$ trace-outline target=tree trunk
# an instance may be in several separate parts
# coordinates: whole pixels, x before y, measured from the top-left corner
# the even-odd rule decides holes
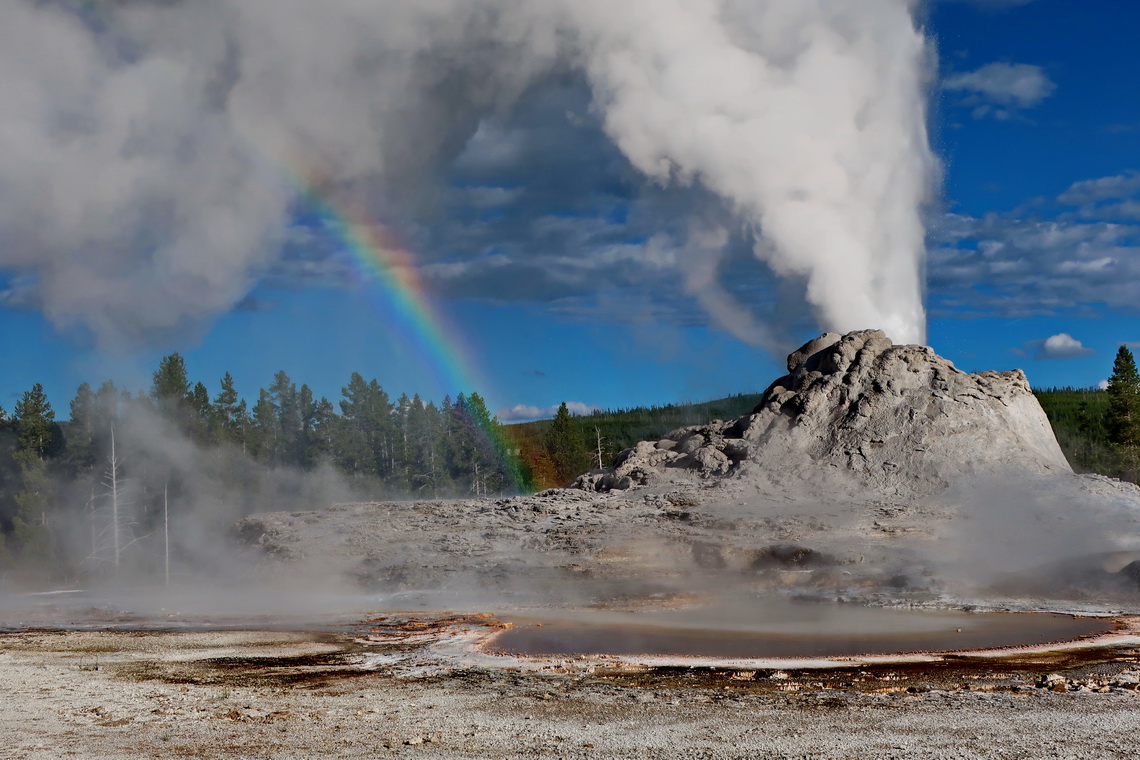
[[[117,572],[120,562],[121,547],[120,542],[119,501],[118,486],[118,466],[114,430],[112,426],[111,433],[110,478],[110,491],[112,511],[113,564]]]
[[[164,558],[165,584],[168,588],[170,584],[170,559],[169,536],[168,490],[168,481],[164,485]]]

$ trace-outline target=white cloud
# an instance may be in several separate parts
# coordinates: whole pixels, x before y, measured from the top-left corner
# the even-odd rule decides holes
[[[500,410],[496,415],[501,422],[521,422],[554,417],[558,411],[560,404],[555,404],[545,408],[540,408],[533,406],[520,404],[508,409]],[[571,416],[586,416],[601,410],[601,406],[572,401],[567,401],[566,404]]]
[[[1059,333],[1042,340],[1031,341],[1025,344],[1027,348],[1032,350],[1034,358],[1039,360],[1056,359],[1060,360],[1077,358],[1094,354],[1095,350],[1084,346],[1081,342],[1067,333]]]
[[[461,188],[455,191],[471,206],[478,209],[489,209],[508,205],[516,200],[523,192],[521,188],[514,188],[490,186],[479,186],[475,187]]]
[[[1122,174],[1080,181],[1074,183],[1057,198],[1058,202],[1067,205],[1083,205],[1111,199],[1121,199],[1128,198],[1140,191],[1140,172],[1133,171]]]
[[[1106,379],[1099,382],[1096,387],[1101,390],[1107,390],[1110,382]]]
[[[1089,316],[1103,313],[1104,308],[1135,311],[1140,303],[1140,226],[1105,222],[1086,222],[1078,219],[1044,220],[995,215],[979,218],[951,214],[932,221],[930,228],[930,250],[928,274],[931,313],[951,316],[968,314],[1018,318],[1045,315]]]
[[[1111,266],[1116,263],[1116,259],[1109,257],[1104,257],[1090,261],[1064,261],[1058,267],[1059,272],[1065,274],[1091,274],[1099,272]]]
[[[1080,210],[1079,216],[1084,219],[1095,219],[1109,221],[1140,221],[1140,200],[1126,200],[1118,203],[1106,204],[1093,207],[1085,207]]]
[[[943,80],[942,89],[966,94],[960,104],[971,107],[974,118],[980,119],[988,116],[1001,120],[1008,119],[1021,109],[1032,108],[1051,95],[1056,87],[1040,66],[1018,63],[995,62],[985,65],[974,71],[949,76]]]

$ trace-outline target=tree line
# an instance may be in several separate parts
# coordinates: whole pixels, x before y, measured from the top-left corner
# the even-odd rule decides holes
[[[274,499],[288,500],[287,487],[278,485],[275,497],[265,497],[267,484],[276,483],[273,473],[334,471],[352,493],[421,498],[519,493],[534,486],[517,448],[477,392],[444,398],[440,404],[404,394],[394,399],[375,381],[353,372],[336,404],[279,371],[251,405],[238,395],[232,375],[225,373],[213,395],[202,382],[191,382],[183,357],[177,353],[162,358],[148,390],[132,393],[108,381],[97,387],[82,383],[71,400],[64,421],[38,383],[24,393],[10,414],[0,407],[0,569],[68,575],[120,568],[130,547],[144,543],[152,567],[159,553],[157,535],[169,529],[170,509],[185,511],[208,490],[211,500],[230,503],[215,510],[229,521],[258,508],[274,508]]]
[[[511,425],[508,429],[538,487],[567,486],[580,474],[594,468],[610,466],[617,454],[643,440],[655,440],[672,430],[687,426],[707,424],[716,419],[734,419],[751,412],[761,400],[762,393],[742,393],[711,401],[599,410],[587,415],[571,416],[563,403],[553,418]]]
[[[1049,419],[1059,443],[1071,466],[1078,472],[1095,473],[1133,482],[1140,482],[1140,379],[1133,354],[1126,346],[1121,346],[1115,357],[1112,374],[1105,389],[1070,387],[1039,389],[1035,393]]]

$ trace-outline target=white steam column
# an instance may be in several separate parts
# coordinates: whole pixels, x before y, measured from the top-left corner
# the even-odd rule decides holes
[[[779,274],[806,278],[808,299],[821,327],[841,332],[875,326],[903,344],[925,341],[923,282],[925,247],[921,214],[935,184],[939,167],[929,148],[926,127],[926,91],[933,63],[923,34],[915,27],[910,0],[623,0],[575,0],[566,8],[583,35],[583,58],[609,135],[640,170],[661,183],[698,181],[718,195],[755,234],[755,253]]]

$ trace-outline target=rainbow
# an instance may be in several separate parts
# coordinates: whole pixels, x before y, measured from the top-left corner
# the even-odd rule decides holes
[[[448,324],[430,300],[413,256],[388,228],[371,218],[362,204],[338,201],[329,189],[330,185],[312,171],[302,175],[308,178],[297,184],[301,196],[327,229],[334,233],[350,256],[361,279],[379,285],[374,302],[394,332],[420,356],[424,358],[439,388],[445,393],[455,393],[483,386],[477,366],[465,352],[466,342],[452,326]]]
[[[334,195],[331,184],[315,170],[293,172],[294,185],[300,197],[328,230],[332,231],[352,258],[363,280],[379,285],[374,302],[393,331],[427,363],[439,388],[445,393],[457,392],[457,401],[464,391],[484,386],[476,363],[467,355],[466,344],[457,330],[451,328],[431,302],[412,254],[389,229],[372,218],[363,204],[343,202]],[[505,471],[513,478],[517,487],[524,486],[514,443],[494,417],[475,414],[468,416],[503,462]]]

